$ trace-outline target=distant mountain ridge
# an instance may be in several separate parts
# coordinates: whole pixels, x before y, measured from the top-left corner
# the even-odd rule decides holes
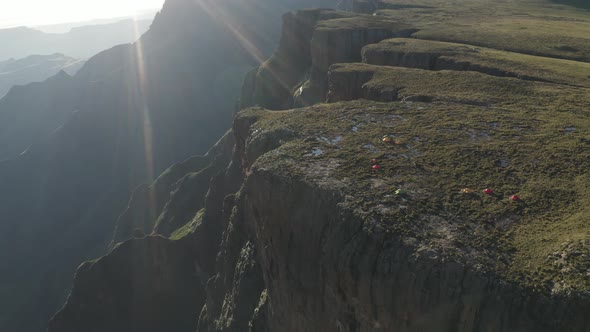
[[[35,82],[43,81],[63,70],[70,75],[74,75],[84,64],[84,60],[79,60],[57,53],[49,55],[33,55],[20,59],[11,59],[0,62],[0,98],[4,97],[11,87],[18,85],[23,85]]]
[[[110,18],[101,18],[78,21],[71,22],[57,23],[45,25],[40,25],[28,26],[34,29],[47,33],[67,33],[72,29],[78,27],[110,24],[131,19],[135,21],[148,20],[152,20],[160,8],[156,9],[141,11],[137,12],[132,15],[114,17]],[[1,29],[8,28],[11,26],[6,26]]]
[[[23,27],[0,29],[0,61],[12,58],[23,58],[35,54],[48,54],[61,53],[76,58],[87,58],[115,45],[129,43],[138,39],[150,26],[152,20],[144,20],[134,21],[129,19],[113,23],[84,26],[71,29],[68,33],[47,33],[31,28]]]

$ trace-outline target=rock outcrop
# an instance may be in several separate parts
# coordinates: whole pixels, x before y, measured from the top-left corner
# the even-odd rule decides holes
[[[276,52],[254,72],[250,74],[246,81],[241,99],[243,107],[259,105],[272,109],[283,109],[290,108],[293,103],[293,90],[304,78],[306,73],[312,65],[311,43],[317,22],[323,19],[349,17],[354,15],[348,13],[328,10],[309,10],[296,13],[288,13],[283,16],[283,30],[280,44]]]
[[[180,163],[174,165],[159,176],[151,186],[142,185],[137,188],[132,195],[128,206],[118,219],[111,247],[133,237],[134,232],[140,231],[144,234],[153,233],[166,236],[170,236],[173,231],[183,226],[203,207],[204,199],[208,189],[210,179],[215,175],[226,168],[231,158],[234,141],[233,133],[229,131],[205,156],[194,156]],[[174,199],[178,195],[179,199]]]
[[[266,321],[269,331],[285,330],[362,331],[551,331],[556,330],[585,331],[589,326],[582,313],[590,308],[585,301],[559,301],[520,295],[522,291],[491,276],[481,275],[455,262],[440,262],[434,257],[416,255],[417,248],[410,241],[367,229],[366,220],[338,206],[344,199],[337,193],[288,178],[283,178],[262,170],[253,172],[245,187],[249,205],[243,222],[252,225],[256,235],[259,261],[263,274],[271,313]],[[248,281],[240,274],[234,274],[234,282]]]

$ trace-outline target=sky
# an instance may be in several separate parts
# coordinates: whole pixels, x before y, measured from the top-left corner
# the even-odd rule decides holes
[[[165,0],[0,0],[0,28],[5,28],[19,26],[32,26],[47,25],[100,19],[118,17],[126,17],[149,10],[157,10],[161,8]]]

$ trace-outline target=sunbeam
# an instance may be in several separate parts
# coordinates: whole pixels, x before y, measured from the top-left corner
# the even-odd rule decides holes
[[[144,49],[139,28],[136,21],[135,29],[137,40],[134,45],[135,47],[135,68],[137,89],[131,89],[138,92],[139,102],[142,122],[143,142],[144,149],[143,154],[145,161],[145,168],[147,172],[147,178],[152,182],[155,178],[154,141],[149,104],[147,99],[148,93],[148,73],[146,67]],[[150,211],[149,215],[153,218],[156,213],[155,209],[156,203],[155,191],[149,190],[148,193],[150,202],[149,207]]]
[[[209,16],[217,21],[222,23],[227,30],[233,35],[243,49],[254,59],[259,63],[263,63],[266,58],[261,50],[259,50],[255,44],[251,42],[250,38],[253,37],[247,35],[242,32],[243,28],[235,24],[240,21],[231,15],[237,14],[228,12],[227,6],[221,6],[218,1],[200,0],[194,0],[199,7]]]

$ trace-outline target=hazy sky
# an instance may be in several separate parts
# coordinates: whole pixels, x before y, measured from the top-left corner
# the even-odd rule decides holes
[[[160,9],[165,0],[0,0],[0,28],[26,25],[27,26],[45,25],[80,21],[103,18],[108,18],[133,15],[134,13],[152,9]]]

